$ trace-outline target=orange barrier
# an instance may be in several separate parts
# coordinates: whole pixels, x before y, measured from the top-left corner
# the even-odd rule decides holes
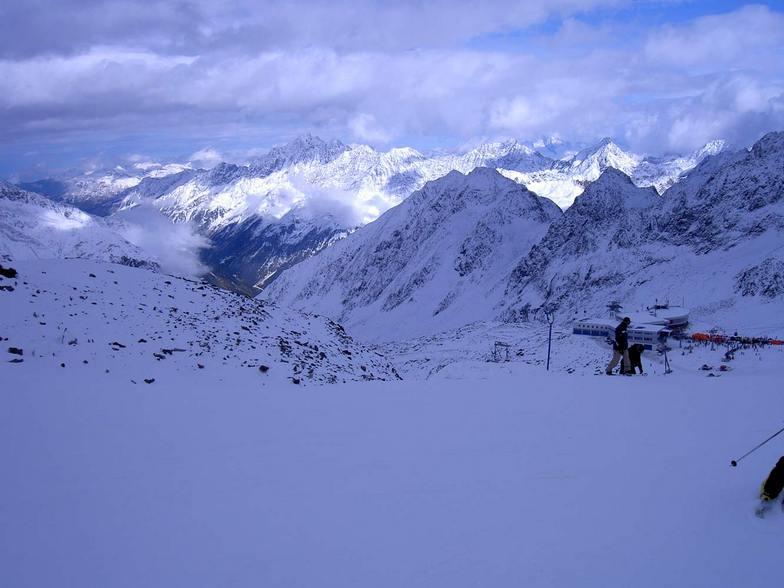
[[[752,345],[784,345],[784,340],[758,337],[730,336],[722,334],[712,334],[699,332],[691,334],[690,338],[696,342],[709,342],[718,344],[722,344],[730,342]]]

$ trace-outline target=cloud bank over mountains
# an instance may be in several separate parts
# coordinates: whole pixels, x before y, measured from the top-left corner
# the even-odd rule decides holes
[[[199,153],[209,160],[217,152],[277,144],[305,131],[384,146],[404,143],[425,149],[483,137],[559,135],[586,141],[613,135],[637,151],[656,153],[691,150],[718,136],[738,145],[748,145],[766,131],[784,127],[784,12],[775,6],[722,3],[723,13],[711,13],[711,3],[586,1],[470,3],[293,2],[183,2],[11,0],[0,9],[0,176],[37,166],[72,165],[87,153],[110,157],[140,152],[156,157]]]

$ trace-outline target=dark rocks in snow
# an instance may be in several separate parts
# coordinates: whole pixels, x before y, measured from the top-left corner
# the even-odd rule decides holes
[[[207,356],[214,359],[224,358],[223,365],[242,365],[266,374],[275,369],[276,363],[291,363],[292,370],[284,374],[300,383],[342,381],[370,375],[374,378],[390,373],[390,367],[379,365],[375,357],[370,357],[335,323],[329,324],[323,319],[295,313],[290,316],[275,307],[210,288],[206,302],[196,290],[202,286],[184,287],[179,279],[170,278],[163,292],[158,294],[163,281],[158,278],[139,277],[151,282],[138,292],[135,284],[117,276],[122,286],[111,286],[113,278],[85,281],[91,270],[94,276],[99,276],[103,267],[81,265],[82,270],[71,274],[64,283],[55,288],[49,282],[31,281],[27,288],[20,282],[17,288],[36,295],[28,300],[32,309],[18,319],[28,326],[46,322],[57,327],[57,344],[89,347],[90,364],[115,375],[114,362],[132,360],[149,363],[149,356],[133,343],[164,343],[172,347],[155,348],[154,359],[174,361],[178,368],[205,370]],[[110,333],[117,338],[109,342],[102,336],[94,346],[92,325],[112,325]],[[175,296],[176,306],[160,306],[160,300],[166,296],[166,288]],[[66,363],[52,347],[54,364],[66,369]],[[30,329],[30,336],[44,337],[46,329]],[[180,353],[188,357],[182,367],[176,362]],[[89,363],[72,357],[68,364]],[[26,339],[22,345],[29,354],[32,349]],[[157,297],[157,315],[150,310]],[[4,303],[19,304],[9,295]],[[56,295],[63,292],[62,303],[58,305]],[[80,280],[76,288],[70,280],[75,277]],[[159,320],[158,326],[152,326],[155,315]],[[340,350],[347,350],[349,355],[341,355]],[[27,298],[23,306],[29,308]]]
[[[0,276],[10,279],[14,279],[19,275],[16,269],[10,267],[6,268],[0,265]]]
[[[17,358],[9,360],[9,363],[22,363],[24,360],[20,358]]]
[[[162,347],[161,352],[166,355],[171,355],[176,352],[186,352],[186,350],[185,349],[177,348],[163,348]]]
[[[11,354],[22,356],[24,351],[20,348],[14,347],[9,347],[7,351],[10,355]]]
[[[155,382],[155,378],[145,378],[144,381],[147,384],[151,384]]]
[[[768,257],[759,264],[746,269],[735,276],[735,291],[744,296],[761,296],[767,298],[776,298],[784,295],[784,262],[772,257]]]
[[[9,285],[7,286],[0,285],[0,291],[5,291],[12,292],[15,290],[14,287]]]

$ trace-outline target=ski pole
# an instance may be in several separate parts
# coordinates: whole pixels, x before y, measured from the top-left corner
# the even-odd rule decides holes
[[[739,462],[746,457],[758,449],[777,436],[783,432],[784,432],[784,428],[782,428],[749,451],[745,454],[739,458],[731,461],[731,467],[737,467],[738,462]]]

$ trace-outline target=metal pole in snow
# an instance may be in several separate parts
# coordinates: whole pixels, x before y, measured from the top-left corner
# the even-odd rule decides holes
[[[547,362],[546,367],[546,371],[549,371],[550,359],[551,351],[552,329],[553,324],[554,320],[554,312],[546,312],[546,318],[549,325],[548,346]]]

